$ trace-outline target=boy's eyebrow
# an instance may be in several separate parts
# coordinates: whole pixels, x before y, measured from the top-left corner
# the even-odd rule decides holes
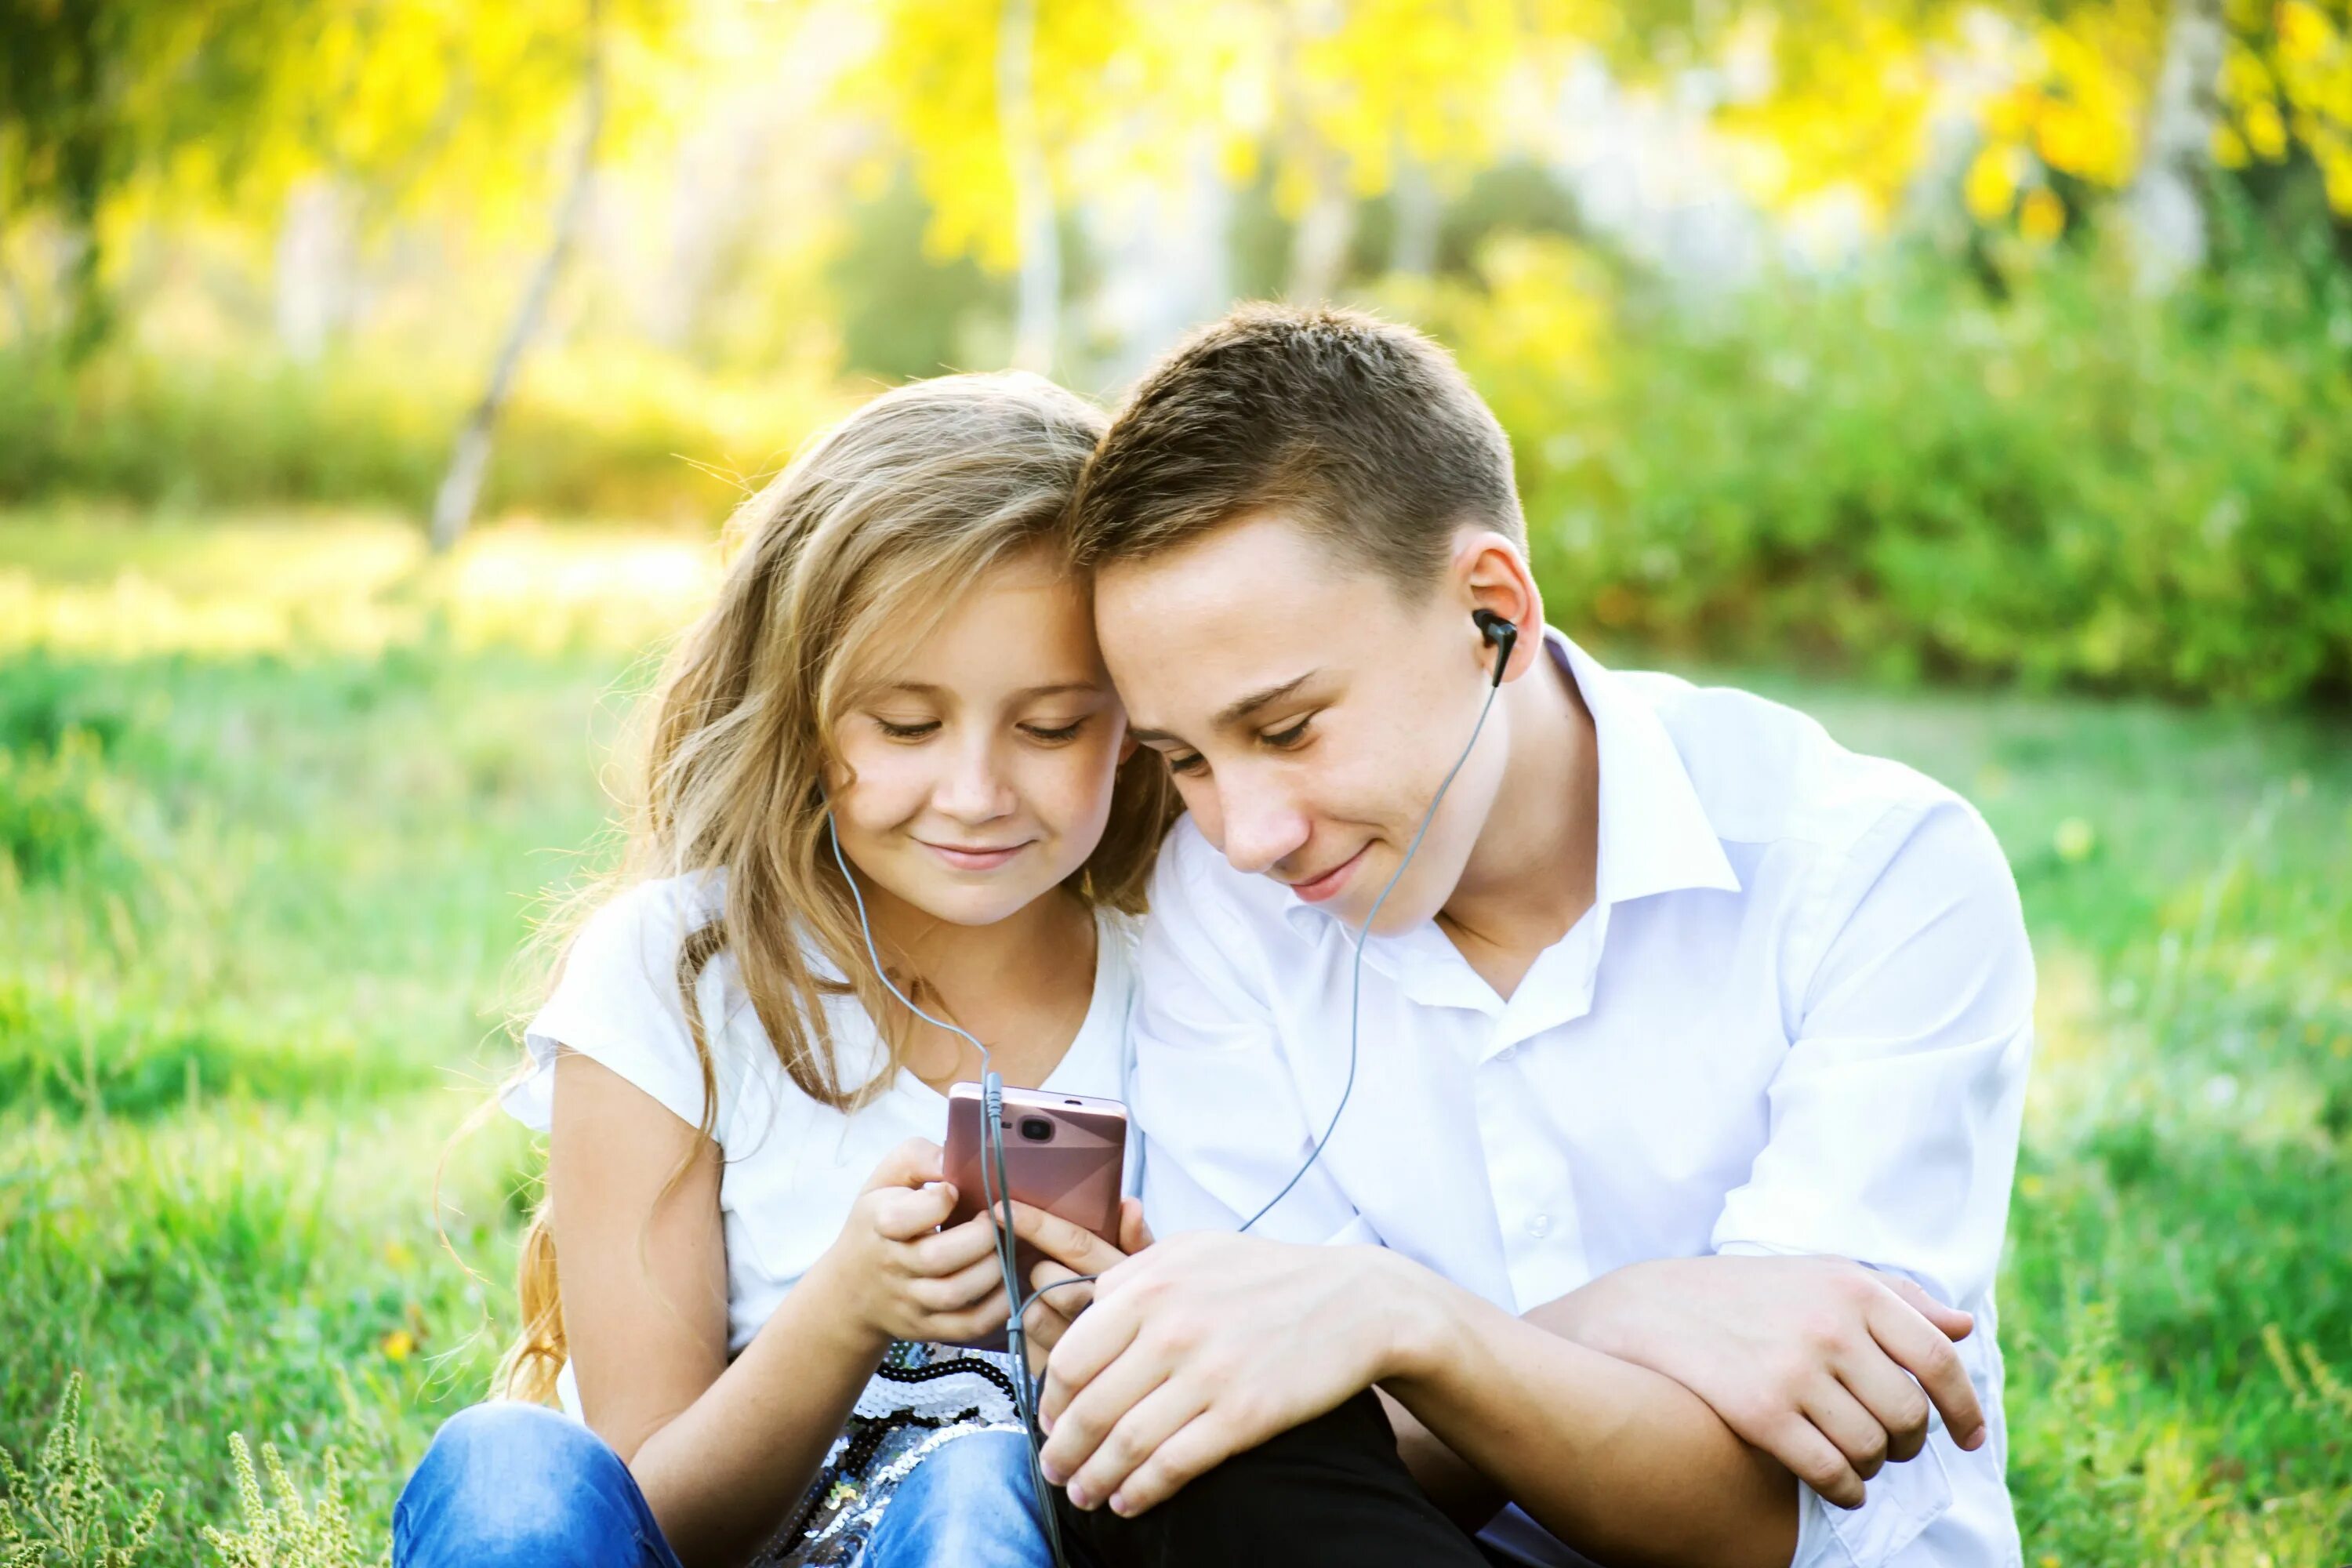
[[[1321,673],[1318,667],[1281,684],[1250,694],[1229,704],[1218,713],[1213,721],[1213,727],[1219,730],[1230,729],[1243,722],[1261,709],[1291,695]],[[1179,742],[1180,738],[1169,732],[1140,727],[1130,727],[1129,734],[1139,743]]]

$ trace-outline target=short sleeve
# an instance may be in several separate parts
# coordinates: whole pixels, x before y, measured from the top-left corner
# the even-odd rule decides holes
[[[590,917],[566,951],[552,993],[524,1031],[530,1071],[501,1094],[503,1108],[533,1131],[546,1131],[552,1121],[555,1056],[560,1046],[592,1058],[646,1093],[691,1127],[702,1125],[705,1102],[703,1079],[677,981],[677,961],[687,934],[712,917],[670,880],[640,884],[621,893]]]

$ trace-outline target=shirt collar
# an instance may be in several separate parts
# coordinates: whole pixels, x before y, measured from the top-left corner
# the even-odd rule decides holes
[[[1739,882],[1669,732],[1643,696],[1555,628],[1545,628],[1546,649],[1575,684],[1593,721],[1599,772],[1597,905],[1608,906],[1664,892],[1696,889],[1739,891]],[[1413,957],[1454,959],[1439,968],[1461,967],[1458,956],[1432,922],[1426,929],[1373,937],[1366,948],[1366,960],[1394,974],[1401,968],[1421,968]],[[1294,928],[1307,934],[1335,917],[1319,908],[1292,900],[1284,912]],[[1434,938],[1442,955],[1423,938]]]
[[[1609,906],[1664,892],[1697,889],[1738,891],[1740,885],[1670,733],[1643,695],[1555,629],[1546,628],[1547,648],[1575,683],[1593,720],[1599,770],[1597,901]]]

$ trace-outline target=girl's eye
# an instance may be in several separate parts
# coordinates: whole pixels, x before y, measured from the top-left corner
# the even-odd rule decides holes
[[[1051,743],[1065,742],[1075,739],[1085,726],[1086,719],[1082,717],[1066,725],[1055,728],[1034,725],[1022,726],[1033,739]]]
[[[875,721],[885,735],[895,740],[916,740],[929,735],[940,729],[939,721],[928,721],[908,724],[895,723],[877,715]]]
[[[1262,734],[1260,738],[1264,743],[1276,749],[1290,749],[1299,744],[1304,739],[1313,715],[1302,718],[1287,729],[1277,732]]]
[[[1204,759],[1197,752],[1181,754],[1163,753],[1167,766],[1171,773],[1188,775],[1203,771],[1205,766]]]

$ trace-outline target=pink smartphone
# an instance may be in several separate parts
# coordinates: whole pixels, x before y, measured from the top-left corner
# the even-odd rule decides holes
[[[1007,1087],[1003,1092],[1002,1134],[1004,1179],[1012,1198],[1074,1223],[1115,1245],[1117,1241],[1128,1123],[1127,1108],[1116,1100]],[[980,1215],[994,1191],[992,1170],[984,1186],[982,1162],[982,1089],[978,1083],[961,1082],[950,1087],[943,1173],[958,1191],[958,1204],[946,1223],[950,1227]],[[1016,1255],[1024,1296],[1031,1289],[1032,1270],[1044,1256],[1025,1242],[1018,1242]],[[975,1343],[986,1348],[1002,1348],[1002,1333]]]

